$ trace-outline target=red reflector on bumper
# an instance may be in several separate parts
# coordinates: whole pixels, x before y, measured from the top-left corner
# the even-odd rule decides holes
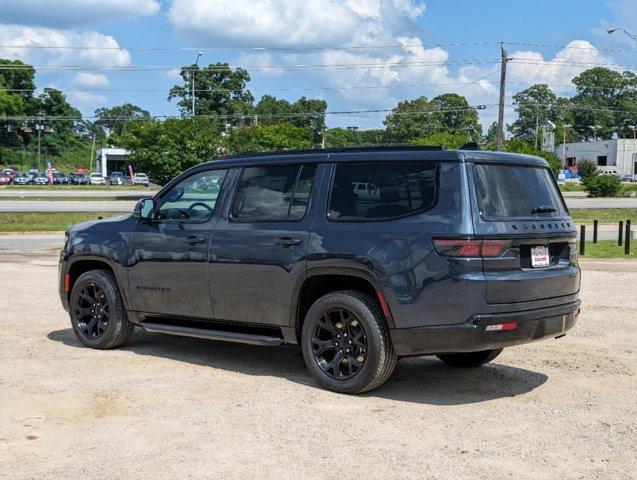
[[[490,325],[486,326],[485,331],[489,332],[490,331],[507,331],[514,330],[518,328],[518,323],[516,322],[510,322],[506,323]]]
[[[67,293],[70,291],[70,275],[68,272],[64,277],[64,292]]]

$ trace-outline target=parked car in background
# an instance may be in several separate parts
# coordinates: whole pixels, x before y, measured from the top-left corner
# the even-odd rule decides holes
[[[11,168],[5,168],[2,172],[2,173],[7,175],[10,177],[11,181],[14,179],[18,172],[15,170]]]
[[[134,176],[134,184],[136,185],[140,185],[148,187],[149,185],[149,181],[148,176],[144,173],[136,173]]]
[[[61,172],[57,172],[53,174],[53,183],[56,184],[67,184],[69,183],[69,179],[67,175]]]
[[[102,174],[98,173],[91,173],[89,177],[89,181],[90,185],[105,185],[106,181]]]
[[[124,185],[125,181],[125,178],[122,172],[112,172],[109,178],[109,184],[112,185]]]
[[[610,169],[598,170],[599,175],[606,175],[619,176],[618,170],[610,168],[612,169]]]
[[[87,175],[83,173],[72,173],[70,176],[70,184],[75,185],[88,185],[89,181]]]
[[[36,173],[31,182],[34,185],[48,185],[49,183],[49,179],[47,175],[43,173],[38,173],[37,175]]]
[[[543,158],[502,152],[433,150],[424,148],[370,148],[276,153],[220,159],[188,169],[151,198],[140,199],[132,215],[73,225],[67,232],[59,267],[59,293],[77,338],[87,347],[104,350],[126,344],[136,326],[151,332],[271,346],[287,343],[300,345],[308,368],[320,384],[339,393],[361,393],[377,388],[389,378],[399,357],[434,355],[453,367],[474,368],[494,360],[504,348],[539,340],[563,337],[578,321],[580,279],[576,229],[547,162]],[[380,195],[363,199],[354,193],[356,185],[376,185]],[[219,188],[201,189],[201,179],[214,177]]]
[[[24,173],[18,172],[14,178],[12,182],[16,185],[28,185],[30,182],[28,175]]]
[[[29,182],[31,182],[35,176],[39,173],[39,170],[35,169],[30,169],[29,171],[28,169],[27,175],[29,178]]]
[[[8,185],[11,183],[12,179],[8,174],[4,173],[0,173],[0,185]]]

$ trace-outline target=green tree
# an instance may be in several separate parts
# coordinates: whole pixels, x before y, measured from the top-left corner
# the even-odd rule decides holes
[[[544,158],[548,163],[554,174],[557,174],[561,166],[561,162],[557,156],[550,152],[544,152],[536,149],[530,144],[526,142],[518,140],[507,140],[504,144],[504,151],[537,156]]]
[[[618,108],[618,98],[624,89],[626,81],[624,76],[620,73],[606,68],[596,67],[583,72],[572,80],[577,89],[577,93],[571,100],[574,127],[583,138],[588,140],[595,134],[599,139],[611,138],[616,129],[615,109]],[[600,126],[595,133],[589,126]]]
[[[616,123],[619,129],[618,133],[621,138],[634,138],[635,132],[628,126],[637,126],[637,75],[631,72],[625,72],[622,74],[623,80],[622,90],[617,94],[616,105],[617,109],[615,113]]]
[[[47,133],[43,134],[41,140],[41,144],[45,153],[58,155],[64,147],[74,147],[78,145],[79,140],[75,133],[77,123],[81,121],[81,113],[75,108],[68,103],[64,94],[59,90],[51,88],[45,88],[43,93],[37,98],[36,105],[36,109],[37,115],[42,115],[44,119],[43,124]],[[34,145],[37,139],[35,132],[30,138],[29,144]]]
[[[325,113],[327,109],[327,104],[324,100],[310,99],[303,97],[294,102],[290,102],[284,99],[278,99],[274,96],[264,95],[255,107],[256,120],[259,125],[263,124],[270,125],[278,123],[288,123],[302,128],[306,128],[311,132],[313,142],[316,146],[321,143],[325,128]]]
[[[35,69],[31,66],[19,60],[0,59],[0,83],[6,90],[19,90],[19,92],[9,92],[15,93],[21,96],[26,100],[32,99],[34,91],[36,87],[35,82]]]
[[[541,141],[539,135],[541,130],[535,128],[545,126],[549,120],[559,126],[566,123],[570,123],[570,119],[568,107],[568,100],[557,96],[546,84],[536,84],[520,92],[513,96],[515,106],[515,110],[518,116],[517,120],[506,127],[513,135],[515,139],[535,144],[537,138],[538,145]]]
[[[594,161],[586,160],[578,163],[577,168],[578,166],[578,173],[581,178],[582,182],[585,184],[598,175],[597,169],[597,165]]]
[[[195,115],[201,115],[224,116],[228,118],[220,118],[220,127],[225,123],[232,125],[241,125],[251,122],[254,111],[253,103],[254,97],[247,88],[247,83],[251,80],[248,72],[241,68],[231,69],[227,63],[216,63],[203,68],[193,65],[181,68],[181,76],[183,80],[183,85],[175,85],[169,92],[168,100],[179,99],[178,104],[181,113],[185,116],[192,114],[192,80],[194,75],[195,99]]]
[[[312,133],[306,128],[300,127],[286,123],[279,123],[270,125],[261,125],[257,127],[251,127],[247,126],[234,128],[227,139],[227,144],[229,153],[238,154],[282,150],[288,150],[307,149],[312,146]]]
[[[422,96],[414,100],[400,102],[384,120],[388,141],[392,143],[408,143],[423,136],[429,135],[439,130],[438,118],[434,109],[436,108],[426,97]]]
[[[435,114],[439,131],[455,135],[463,134],[467,137],[477,141],[480,137],[482,129],[476,109],[470,107],[469,103],[465,97],[454,93],[446,93],[433,98],[430,103],[439,111]]]
[[[385,131],[380,129],[360,130],[352,128],[345,129],[340,127],[325,130],[326,139],[325,144],[327,148],[350,147],[375,146],[383,145],[385,142]]]
[[[95,123],[105,127],[109,130],[111,135],[121,136],[126,130],[127,124],[134,120],[145,119],[150,119],[150,113],[138,106],[130,103],[124,103],[124,104],[112,107],[103,107],[95,110],[95,115],[96,119]]]
[[[130,161],[135,164],[137,170],[144,171],[152,178],[162,184],[166,183],[186,169],[200,163],[214,159],[219,155],[221,144],[220,128],[217,122],[205,119],[187,117],[180,119],[168,119],[164,121],[140,120],[131,122],[128,131],[122,139],[123,146],[131,151]]]
[[[458,149],[471,140],[467,134],[459,132],[458,133],[438,132],[415,139],[412,143],[413,145],[428,146],[441,146],[447,149]]]

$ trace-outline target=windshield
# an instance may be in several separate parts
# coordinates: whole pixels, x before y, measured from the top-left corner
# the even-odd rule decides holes
[[[475,183],[481,216],[485,218],[534,218],[538,219],[567,216],[566,209],[553,181],[551,172],[548,168],[513,165],[475,164]]]

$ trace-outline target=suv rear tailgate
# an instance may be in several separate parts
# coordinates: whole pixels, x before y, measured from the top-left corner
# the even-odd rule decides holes
[[[483,267],[487,288],[487,303],[494,304],[523,302],[567,296],[578,292],[580,284],[580,270],[577,264],[576,232],[550,170],[544,164],[505,164],[476,162],[469,169],[473,194],[473,215],[475,236],[510,240],[509,246],[497,257],[483,257]],[[548,263],[540,262],[542,252],[546,252],[548,248]],[[536,262],[532,261],[534,251]]]

